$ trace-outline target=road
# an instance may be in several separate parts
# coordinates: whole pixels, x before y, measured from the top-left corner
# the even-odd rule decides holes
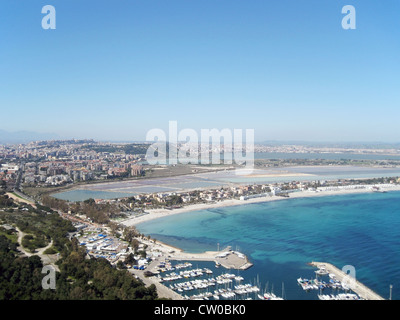
[[[53,240],[51,239],[50,243],[45,247],[38,249],[37,252],[33,253],[27,251],[22,245],[22,240],[26,233],[22,232],[17,226],[16,229],[18,233],[18,250],[28,257],[35,255],[39,256],[42,261],[43,265],[52,265],[58,272],[59,270],[58,266],[54,263],[58,260],[58,258],[57,254],[50,255],[46,254],[44,254],[45,251],[53,245]]]
[[[175,300],[184,300],[183,297],[171,289],[165,286],[158,281],[156,277],[152,276],[153,277],[145,277],[144,274],[144,270],[129,269],[129,272],[138,277],[147,286],[151,286],[149,285],[154,284],[156,287],[158,295],[161,298],[165,298]],[[149,268],[151,268],[150,265]],[[154,262],[156,261],[151,261]]]

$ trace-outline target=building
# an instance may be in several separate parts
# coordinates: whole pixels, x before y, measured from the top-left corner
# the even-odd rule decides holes
[[[142,166],[136,164],[131,167],[131,176],[142,176],[144,174],[144,170]]]

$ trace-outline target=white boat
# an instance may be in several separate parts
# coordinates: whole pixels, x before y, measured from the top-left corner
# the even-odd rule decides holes
[[[237,276],[234,278],[236,282],[237,280],[238,282],[244,280],[244,278],[240,276]]]
[[[319,270],[315,271],[316,274],[321,276],[326,275],[330,274],[329,273],[326,269],[321,267]]]
[[[342,289],[345,290],[350,290],[350,287],[346,286],[348,285],[342,282],[341,285]]]
[[[303,279],[301,277],[297,279],[298,284],[303,284],[304,280],[305,281],[307,280]]]

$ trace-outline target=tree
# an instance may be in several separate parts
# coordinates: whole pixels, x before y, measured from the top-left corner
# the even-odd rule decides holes
[[[139,233],[138,233],[137,229],[133,226],[132,226],[124,229],[123,235],[125,240],[129,242],[131,242],[134,238],[138,236]]]
[[[137,265],[137,261],[134,258],[134,256],[131,252],[125,259],[125,264],[130,265]]]
[[[95,204],[95,200],[93,198],[89,198],[89,199],[82,201],[86,204],[90,204],[89,205]]]
[[[133,239],[129,242],[131,247],[133,248],[134,252],[136,252],[138,250],[140,243],[137,239]]]
[[[138,253],[141,257],[145,259],[147,255],[146,256],[146,251],[145,250],[141,250],[139,251],[138,252]]]
[[[118,224],[114,222],[110,221],[108,224],[108,226],[111,230],[112,235],[114,235],[115,236],[119,228]]]

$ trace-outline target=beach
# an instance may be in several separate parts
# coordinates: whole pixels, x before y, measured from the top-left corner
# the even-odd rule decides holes
[[[174,209],[154,209],[146,210],[147,214],[139,217],[129,218],[120,222],[127,226],[135,226],[141,223],[177,214],[195,211],[242,205],[274,201],[291,200],[289,199],[298,198],[314,197],[329,196],[362,193],[368,193],[373,192],[371,189],[373,185],[356,185],[358,186],[321,188],[316,191],[312,191],[306,190],[293,192],[289,194],[289,197],[277,196],[266,196],[244,200],[232,199],[207,203],[193,204]],[[400,185],[390,184],[391,185],[386,184],[384,185],[375,185],[382,191],[400,191]]]
[[[353,194],[360,198],[364,194],[368,198],[385,200],[399,196],[390,195],[391,191],[400,191],[400,185],[376,185],[378,192],[372,192],[372,185],[362,185],[342,187],[319,188],[318,191],[298,191],[290,194],[290,197],[271,196],[244,200],[227,200],[214,203],[210,203],[191,205],[178,209],[168,210],[149,210],[147,215],[125,221],[132,225],[154,220],[154,224],[162,228],[171,229],[171,223],[158,221],[156,219],[188,212],[188,220],[192,218],[197,222],[201,221],[200,215],[196,218],[197,210],[201,210],[275,201],[284,200],[319,197],[324,211],[324,222],[320,224],[314,219],[315,214],[319,214],[320,206],[294,206],[290,203],[277,203],[267,215],[261,217],[262,208],[255,211],[249,205],[249,211],[245,208],[241,209],[242,219],[247,213],[260,217],[245,227],[252,232],[243,231],[243,238],[251,240],[239,240],[235,237],[230,237],[229,233],[232,228],[232,221],[237,223],[240,219],[222,216],[218,215],[217,221],[212,222],[213,226],[198,226],[202,231],[180,232],[179,237],[187,238],[190,243],[190,237],[207,236],[218,229],[229,239],[224,245],[239,245],[240,250],[253,265],[250,270],[242,273],[248,281],[256,274],[260,274],[261,282],[284,281],[287,292],[291,297],[303,299],[302,291],[298,292],[291,280],[297,276],[308,277],[308,271],[301,268],[301,263],[305,261],[328,261],[340,266],[348,264],[354,265],[359,272],[360,280],[369,287],[357,291],[364,299],[376,299],[375,295],[365,294],[371,284],[371,290],[384,296],[385,290],[372,281],[373,275],[381,272],[379,261],[374,260],[374,271],[365,270],[365,261],[371,263],[369,253],[376,255],[381,249],[381,245],[373,241],[362,242],[357,240],[376,218],[375,214],[371,215],[367,209],[357,212],[358,205],[336,212],[328,209],[336,204],[334,199]],[[167,259],[178,261],[208,261],[212,263],[217,261],[217,256],[223,252],[229,252],[229,247],[218,251],[212,251],[206,245],[204,251],[192,251],[184,247],[180,249],[167,244],[158,239],[145,239],[144,243],[148,245],[150,251],[161,253],[156,261]],[[350,240],[361,254],[356,257],[343,250]],[[268,244],[264,242],[265,238],[263,229],[272,220],[276,223],[268,235]],[[382,223],[382,228],[396,222],[395,216],[387,215]],[[353,225],[353,221],[357,221],[358,232],[348,232],[346,225]],[[288,228],[290,221],[298,221],[300,217],[305,224]],[[326,253],[332,251],[332,239],[337,240],[337,251],[333,251],[333,256]],[[280,218],[284,206],[287,216],[291,219]],[[287,274],[279,275],[279,268],[287,268]],[[337,239],[330,236],[329,232],[342,235]],[[234,267],[227,265],[227,268],[241,270],[241,265]],[[295,249],[297,242],[302,243],[299,252]],[[296,261],[296,269],[292,271],[291,266],[292,261]],[[366,217],[365,225],[359,222],[360,217]],[[389,191],[387,195],[379,196],[379,193]],[[335,258],[336,252],[340,252],[340,258]],[[330,200],[325,201],[325,196],[332,196]],[[313,234],[315,230],[319,236],[315,238]],[[336,216],[341,222],[336,225]],[[353,212],[355,217],[345,213]],[[153,270],[153,263],[147,270]],[[211,213],[202,212],[206,217]],[[171,291],[168,296],[174,299]],[[231,216],[241,217],[239,213]],[[221,242],[222,237],[214,239]],[[262,225],[261,221],[265,221],[266,225]],[[223,224],[226,230],[220,228]],[[226,268],[221,258],[222,265]],[[293,203],[299,203],[296,199]],[[180,247],[179,242],[175,246]],[[351,204],[347,203],[346,208]],[[314,246],[316,240],[318,244]]]

